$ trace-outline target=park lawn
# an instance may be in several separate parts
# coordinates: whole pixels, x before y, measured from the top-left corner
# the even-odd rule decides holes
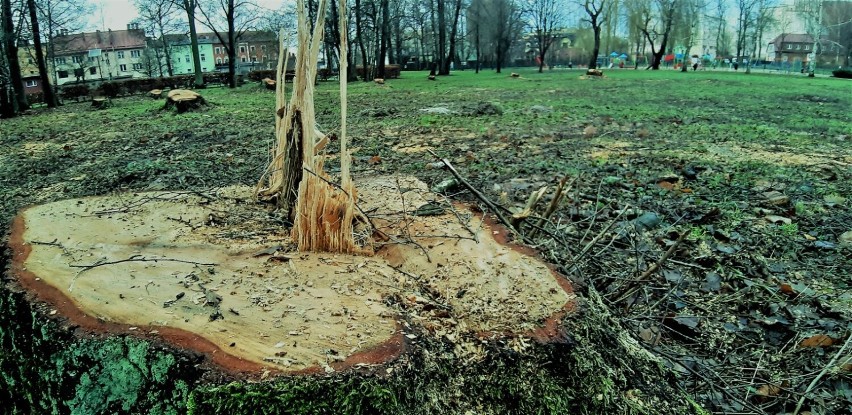
[[[349,84],[349,131],[355,151],[354,175],[413,174],[432,185],[450,177],[435,164],[427,148],[453,162],[458,170],[491,199],[512,210],[522,206],[529,193],[569,175],[572,185],[568,199],[534,240],[541,254],[584,290],[598,290],[628,330],[647,347],[667,359],[682,376],[682,385],[706,408],[738,412],[747,404],[772,412],[791,411],[808,384],[840,347],[795,347],[803,341],[823,334],[842,344],[852,319],[852,247],[842,239],[852,228],[852,83],[841,79],[704,71],[605,70],[604,79],[585,79],[581,71],[512,69],[520,74],[463,71],[429,82],[423,72],[408,72],[384,85],[358,82]],[[214,88],[201,91],[211,106],[200,111],[179,115],[161,110],[162,102],[138,96],[117,98],[107,110],[92,110],[87,103],[71,103],[55,110],[40,110],[0,123],[0,220],[5,227],[18,208],[73,197],[153,189],[203,189],[234,184],[254,185],[267,164],[273,132],[274,94],[254,83],[236,89]],[[848,370],[830,372],[813,392],[832,397],[817,405],[834,412],[852,406]],[[339,95],[334,81],[318,84],[317,113],[322,130],[333,133],[339,124]],[[636,281],[683,233],[688,234],[659,272]],[[476,199],[460,190],[452,197],[476,203]],[[499,115],[477,110],[493,106],[503,111]],[[730,396],[760,396],[740,402]]]

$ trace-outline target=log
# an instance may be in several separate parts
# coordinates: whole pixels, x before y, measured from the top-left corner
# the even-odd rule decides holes
[[[150,91],[149,91],[148,95],[150,98],[157,99],[161,99],[162,97],[163,91],[160,89],[154,89]]]
[[[166,102],[163,108],[168,109],[175,108],[179,114],[191,110],[196,109],[207,104],[201,95],[193,91],[181,89],[174,89],[168,93]]]
[[[109,98],[103,97],[93,97],[91,101],[91,104],[92,108],[99,109],[103,109],[107,108],[111,106],[111,102]]]

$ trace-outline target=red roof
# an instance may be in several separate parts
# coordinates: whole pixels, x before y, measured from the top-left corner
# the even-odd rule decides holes
[[[807,34],[782,33],[770,42],[776,46],[776,48],[780,48],[782,43],[804,43],[813,44],[813,38],[811,35]]]
[[[144,48],[146,44],[146,37],[143,29],[134,29],[130,30],[102,31],[72,34],[64,36],[58,36],[53,39],[58,55],[73,53],[77,53],[93,49],[101,49],[105,50],[120,49],[129,49]]]

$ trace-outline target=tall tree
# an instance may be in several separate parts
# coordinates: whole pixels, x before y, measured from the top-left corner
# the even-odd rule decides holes
[[[55,63],[56,50],[63,47],[62,42],[56,40],[61,33],[75,33],[81,31],[85,27],[88,17],[94,9],[93,5],[84,0],[37,0],[36,5],[38,9],[40,27],[43,36],[42,43],[47,42],[47,61]],[[55,69],[51,75],[54,85],[58,85],[58,78]]]
[[[361,0],[355,0],[356,34],[357,41],[362,62],[363,74],[362,81],[367,82],[370,77],[367,53],[366,48],[366,31],[363,17],[365,14],[364,5]]]
[[[641,29],[647,42],[651,48],[652,58],[649,68],[655,70],[659,69],[668,46],[669,39],[674,22],[678,3],[678,0],[655,0],[653,4],[646,4],[643,13]]]
[[[474,47],[476,64],[475,65],[475,72],[479,73],[483,57],[484,43],[488,25],[485,19],[487,12],[487,6],[485,0],[472,0],[466,12],[470,36]]]
[[[14,112],[27,110],[29,106],[25,92],[19,60],[17,43],[20,33],[15,29],[13,12],[11,0],[0,0],[0,15],[2,15],[2,39],[4,43],[4,50],[6,57],[6,64],[8,71],[8,76],[14,101]]]
[[[196,25],[196,10],[198,10],[198,0],[171,0],[174,4],[185,12],[187,16],[187,23],[189,28],[191,49],[194,67],[194,84],[195,88],[204,88],[204,82],[203,74],[201,66],[199,46]]]
[[[541,74],[546,63],[545,58],[547,52],[555,38],[555,31],[562,23],[564,6],[557,0],[532,0],[530,4],[529,18],[532,22],[532,27],[535,38],[535,44],[538,55],[538,70]]]
[[[449,75],[451,63],[455,58],[457,45],[460,14],[462,7],[462,0],[455,0],[453,7],[453,12],[452,23],[450,27],[450,32],[448,40],[448,47],[446,51],[446,55],[442,57],[441,66],[439,73],[441,75]]]
[[[172,0],[134,0],[134,4],[138,11],[143,24],[147,28],[149,33],[153,34],[152,38],[158,38],[155,42],[159,50],[157,54],[160,57],[160,50],[165,58],[165,65],[167,70],[168,76],[174,76],[174,71],[171,56],[170,45],[165,35],[174,33],[179,26],[176,12],[178,8]]]
[[[47,64],[46,65],[44,51],[42,46],[40,29],[37,9],[35,0],[27,0],[27,7],[29,12],[31,29],[34,42],[34,47],[35,57],[38,67],[45,102],[49,108],[54,108],[58,106],[58,100],[51,82]]]
[[[601,25],[607,17],[604,13],[609,10],[607,4],[609,0],[584,0],[583,7],[588,17],[589,18],[583,19],[590,24],[593,32],[594,40],[592,51],[588,67],[590,69],[595,69],[597,66],[597,59],[600,51],[601,37]]]
[[[223,45],[228,55],[229,83],[229,88],[236,88],[236,82],[237,42],[240,37],[259,20],[258,6],[251,0],[210,0],[202,4],[199,8],[203,17],[202,24],[211,29]]]
[[[501,73],[502,66],[506,63],[513,41],[519,36],[522,26],[521,10],[514,0],[492,0],[490,5],[491,15],[494,27],[492,34],[492,41],[494,44],[494,59],[496,72]]]

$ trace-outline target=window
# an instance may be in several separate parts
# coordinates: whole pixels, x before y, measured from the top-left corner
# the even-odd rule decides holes
[[[792,44],[787,44],[786,47],[787,50],[792,50],[793,46]]]
[[[143,69],[143,65],[140,63],[134,63],[133,65],[133,69],[136,70],[141,70]]]
[[[90,74],[94,75],[97,74],[97,67],[90,67],[89,70]]]
[[[263,55],[261,59],[261,60],[265,62],[265,60],[266,62],[268,57],[265,55]]]
[[[189,68],[187,69],[187,73],[189,73],[193,71],[191,70],[193,69]]]
[[[104,58],[108,58],[109,56],[110,55],[106,52],[103,53]]]
[[[32,58],[28,58],[28,64],[32,64],[34,63]]]
[[[123,72],[127,72],[127,65],[125,64],[120,64],[119,67],[120,71]]]
[[[226,57],[224,60],[225,65],[226,64],[229,63],[229,58]]]
[[[241,54],[243,54],[247,51],[246,50],[245,46],[240,46],[240,50],[239,48]]]
[[[57,72],[58,76],[58,78],[63,79],[68,77],[68,71],[63,70]]]
[[[124,51],[118,51],[117,53],[116,51],[117,57],[117,58],[122,59],[124,58]]]
[[[250,46],[250,53],[253,54],[255,53],[255,46]]]
[[[245,63],[247,62],[247,58],[245,57],[241,57],[241,62]]]
[[[63,57],[58,57],[60,58],[55,58],[55,64],[58,65],[65,64],[66,62],[65,58]]]
[[[266,45],[261,45],[261,51],[264,52],[266,51]]]
[[[222,63],[222,59],[221,58],[217,58],[216,60],[216,64],[219,65],[223,64]]]
[[[252,63],[256,63],[257,62],[257,58],[256,57],[252,57],[251,59]]]
[[[185,62],[188,62],[186,63],[190,62],[190,57],[189,55],[185,55]]]
[[[72,58],[72,62],[75,63],[81,63],[83,57],[81,56],[73,56]]]
[[[206,60],[206,58],[205,54],[200,54],[200,60],[201,62],[205,62]]]
[[[141,51],[139,50],[132,50],[131,53],[131,57],[133,58],[137,58],[141,56]]]
[[[91,56],[90,55],[87,59],[87,61],[91,63],[91,62],[95,62],[95,57]]]
[[[37,81],[35,80],[26,80],[25,82],[25,86],[28,88],[37,87]]]
[[[810,50],[810,45],[805,45],[805,50],[807,50],[805,51]]]
[[[215,50],[215,54],[221,54],[221,49],[220,47],[216,47]]]

